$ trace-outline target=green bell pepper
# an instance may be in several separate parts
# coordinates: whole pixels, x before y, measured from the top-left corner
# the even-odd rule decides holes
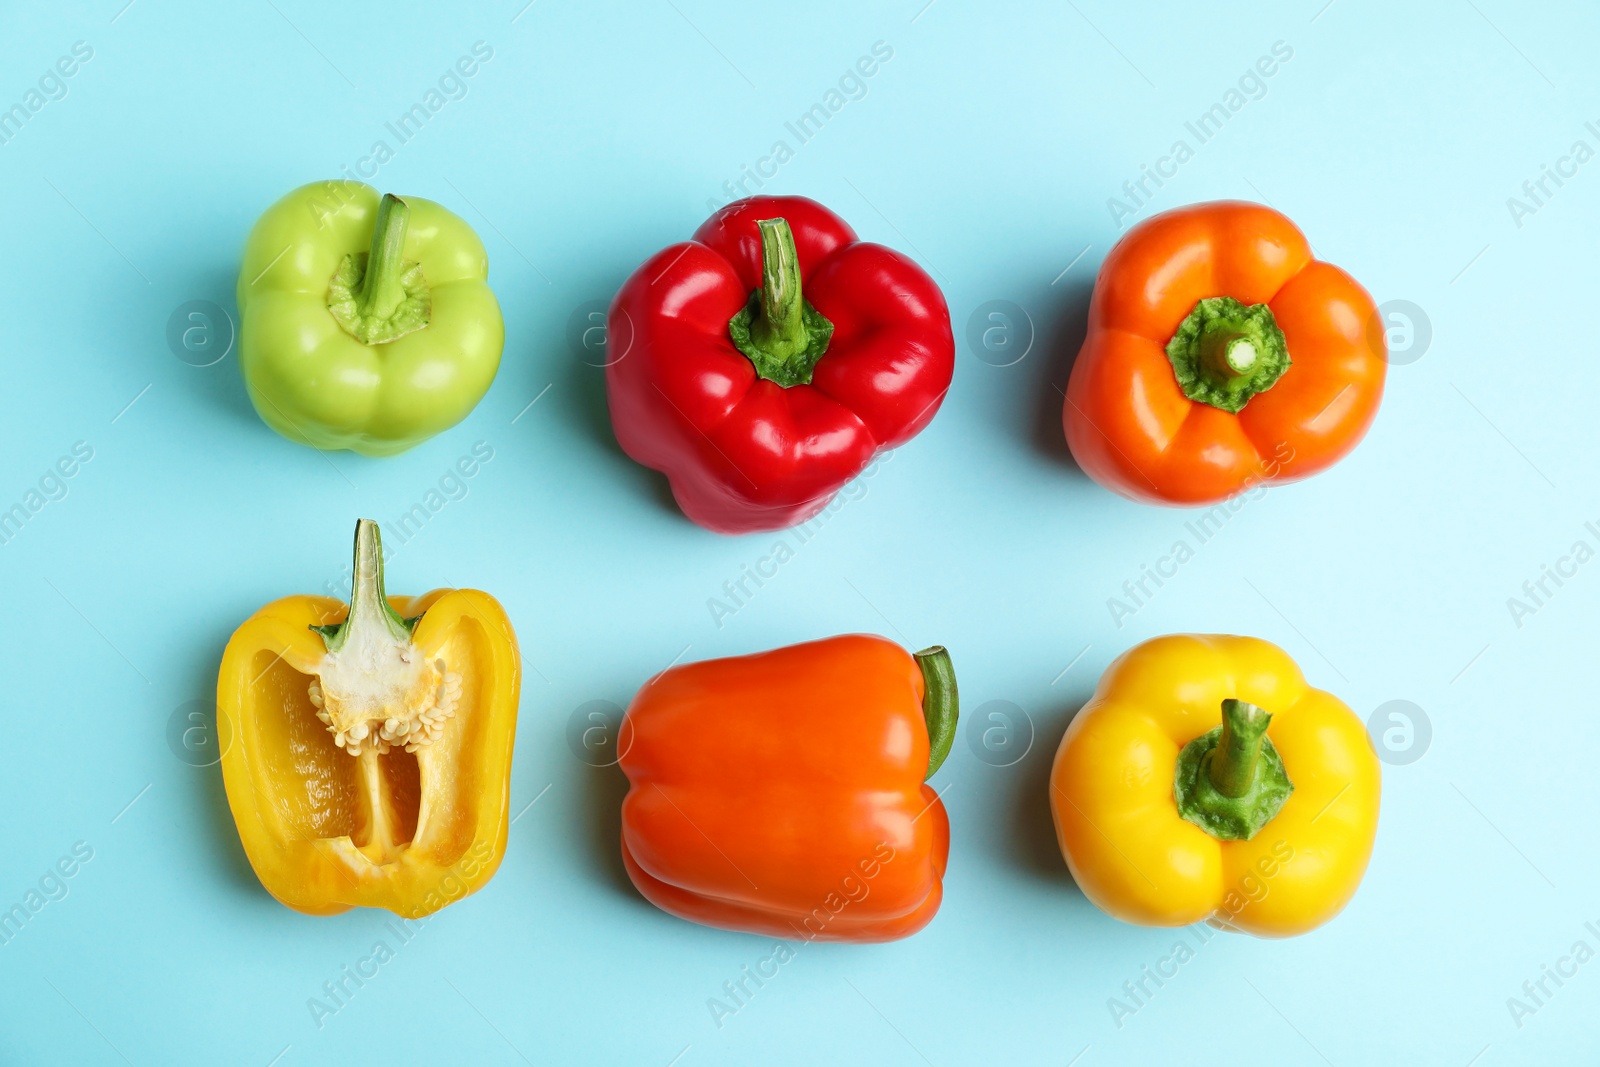
[[[505,338],[500,305],[487,283],[487,255],[481,240],[462,219],[431,200],[380,195],[372,187],[353,181],[328,181],[301,186],[277,202],[258,220],[247,241],[236,295],[241,318],[239,355],[249,396],[262,419],[285,438],[323,450],[347,449],[373,456],[397,454],[460,422],[484,396],[496,374]]]

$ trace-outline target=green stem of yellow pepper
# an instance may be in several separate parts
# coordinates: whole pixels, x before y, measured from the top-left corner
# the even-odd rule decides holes
[[[1266,731],[1273,717],[1260,707],[1241,700],[1225,698],[1221,705],[1222,725],[1190,741],[1180,753],[1174,781],[1175,799],[1181,816],[1221,840],[1250,839],[1276,815],[1294,788]]]
[[[1230,699],[1222,701],[1222,723],[1220,737],[1206,765],[1211,784],[1222,794],[1231,798],[1238,798],[1247,794],[1255,781],[1261,748],[1272,716],[1263,709],[1244,701]]]
[[[349,612],[341,623],[309,626],[323,637],[329,652],[340,653],[353,633],[366,635],[371,639],[382,640],[384,634],[392,642],[408,643],[419,617],[405,620],[388,602],[384,579],[384,558],[379,527],[372,519],[358,519],[354,539],[352,587]]]

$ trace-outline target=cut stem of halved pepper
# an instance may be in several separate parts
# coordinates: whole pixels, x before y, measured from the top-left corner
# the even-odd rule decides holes
[[[326,915],[357,906],[381,906],[406,917],[424,916],[486,884],[503,854],[508,826],[510,760],[519,692],[520,661],[513,631],[498,602],[477,590],[437,590],[414,600],[384,596],[382,547],[376,523],[363,519],[357,524],[351,604],[310,596],[288,597],[268,605],[240,627],[228,644],[219,678],[218,713],[228,719],[233,740],[221,759],[229,801],[248,857],[267,890],[292,909]]]

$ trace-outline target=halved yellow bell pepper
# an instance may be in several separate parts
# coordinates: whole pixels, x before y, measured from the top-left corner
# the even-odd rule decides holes
[[[1092,902],[1116,918],[1143,925],[1180,926],[1199,922],[1273,938],[1303,933],[1332,919],[1352,898],[1365,872],[1376,834],[1381,774],[1375,751],[1361,720],[1336,697],[1308,685],[1293,659],[1273,644],[1245,636],[1172,635],[1147,641],[1123,654],[1108,668],[1090,702],[1075,716],[1057,752],[1051,775],[1051,804],[1060,846],[1077,884]]]
[[[376,523],[363,519],[357,525],[352,604],[321,596],[289,596],[263,607],[235,632],[225,650],[218,682],[217,709],[230,735],[221,761],[228,801],[247,856],[265,888],[284,905],[309,914],[335,914],[356,906],[381,907],[407,918],[423,917],[481,888],[497,870],[507,842],[510,768],[520,685],[520,658],[512,626],[495,598],[476,590],[437,590],[413,599],[384,596],[382,548]]]

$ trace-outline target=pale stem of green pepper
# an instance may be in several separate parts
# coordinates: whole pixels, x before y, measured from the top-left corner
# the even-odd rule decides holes
[[[409,206],[394,194],[384,194],[378,208],[367,264],[358,299],[358,309],[362,318],[389,319],[407,295],[400,279],[404,270],[403,253],[409,217]]]

